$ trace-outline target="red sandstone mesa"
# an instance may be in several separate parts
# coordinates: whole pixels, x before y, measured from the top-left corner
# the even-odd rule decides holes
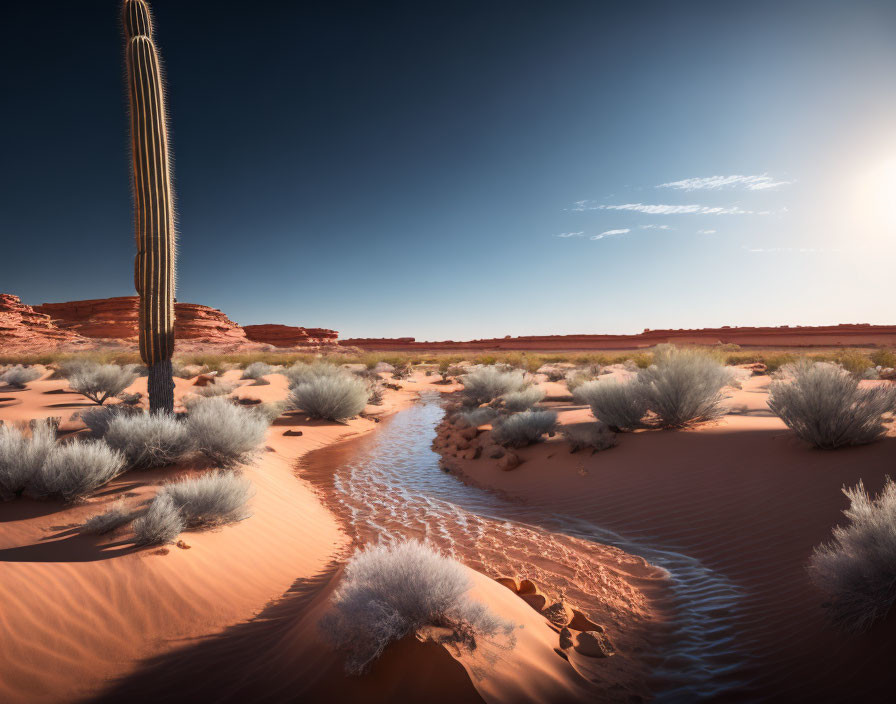
[[[35,307],[36,311],[47,314],[58,327],[76,332],[84,337],[106,339],[129,339],[137,336],[138,314],[138,296],[121,297],[43,304]],[[203,339],[228,343],[239,343],[248,341],[241,327],[232,321],[221,311],[204,305],[185,303],[175,303],[175,333],[178,340]]]
[[[320,328],[307,328],[276,324],[245,325],[243,329],[249,340],[268,344],[278,347],[288,347],[324,344],[331,344],[337,341],[338,335],[337,331]]]
[[[65,346],[90,345],[88,341],[73,331],[61,329],[54,325],[49,316],[35,311],[32,307],[22,303],[19,297],[9,294],[0,294],[0,352],[11,352],[32,353]]]

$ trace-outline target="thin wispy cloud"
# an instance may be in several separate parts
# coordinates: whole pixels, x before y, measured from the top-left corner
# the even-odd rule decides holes
[[[580,231],[576,232],[568,232],[560,233],[553,236],[560,238],[567,238],[580,237],[584,235],[584,231]]]
[[[627,234],[632,231],[628,228],[624,229],[618,229],[608,230],[590,237],[591,240],[599,240],[608,237],[617,236]]]
[[[616,205],[602,205],[586,209],[593,210],[609,210],[638,212],[655,215],[686,214],[699,214],[706,215],[715,214],[719,215],[736,214],[754,214],[754,211],[742,209],[738,206],[718,207],[703,206],[698,204],[679,205],[629,203]]]
[[[663,230],[672,230],[673,228],[668,225],[664,225],[649,224],[645,225],[641,225],[640,228],[650,230],[654,229]]]
[[[702,229],[697,231],[698,234],[716,234],[718,230],[712,229]]]
[[[741,188],[754,191],[768,190],[791,184],[791,181],[777,181],[767,174],[758,175],[721,175],[699,178],[691,178],[660,184],[656,188],[668,188],[687,191],[704,190],[719,190],[727,188]]]

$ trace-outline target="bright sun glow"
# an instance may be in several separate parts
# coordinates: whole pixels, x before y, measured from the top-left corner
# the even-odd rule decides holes
[[[860,206],[866,216],[865,221],[875,234],[891,238],[896,238],[896,156],[879,162],[865,174],[861,180],[859,196]]]

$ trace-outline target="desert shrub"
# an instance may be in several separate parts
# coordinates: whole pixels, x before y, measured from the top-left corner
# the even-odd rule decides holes
[[[251,406],[248,410],[261,416],[269,425],[275,421],[279,416],[283,414],[287,407],[287,401],[277,401],[275,402],[267,402]]]
[[[828,363],[804,362],[784,367],[785,378],[774,380],[769,386],[769,406],[799,437],[818,448],[831,449],[843,446],[866,444],[880,437],[885,431],[882,415],[896,411],[896,389],[889,386],[878,386],[871,388],[859,388],[859,380],[839,367]]]
[[[184,529],[185,525],[183,516],[174,503],[170,495],[162,491],[153,499],[145,513],[135,520],[133,525],[136,545],[155,545],[173,542]]]
[[[176,462],[191,451],[192,441],[186,424],[171,413],[140,413],[118,414],[110,421],[104,437],[105,441],[110,447],[124,453],[129,468],[142,469],[166,466]]]
[[[809,570],[812,581],[826,593],[832,619],[847,630],[858,631],[866,630],[875,622],[887,616],[896,600],[896,484],[887,476],[882,492],[873,499],[867,494],[861,481],[855,487],[842,489],[850,501],[850,507],[843,512],[851,523],[833,528],[833,541],[816,547],[810,561]]]
[[[712,356],[700,350],[661,345],[654,352],[655,363],[638,373],[638,380],[646,399],[648,409],[655,414],[659,427],[680,428],[694,423],[712,420],[724,415],[722,388],[731,383],[731,373]]]
[[[499,444],[509,447],[523,447],[540,441],[543,435],[554,432],[557,420],[557,414],[552,411],[536,411],[531,410],[510,415],[494,425],[492,434],[495,441]]]
[[[368,393],[367,404],[377,406],[382,405],[384,398],[384,389],[377,381],[368,381],[367,384]]]
[[[123,392],[117,395],[117,396],[124,404],[128,405],[135,406],[139,403],[143,396],[142,392],[127,393],[129,392]]]
[[[457,416],[461,423],[474,428],[493,421],[497,415],[497,411],[490,407],[485,406],[473,409],[465,410],[461,410]]]
[[[160,493],[168,496],[183,518],[184,525],[189,528],[204,527],[228,524],[242,520],[248,516],[247,503],[252,494],[252,485],[249,480],[232,472],[218,471],[197,477],[166,484]]]
[[[867,354],[857,350],[849,349],[839,351],[832,356],[831,360],[853,375],[860,378],[871,378],[866,372],[875,365],[872,360]]]
[[[471,600],[467,594],[472,585],[465,568],[459,563],[416,541],[408,541],[389,546],[380,545],[357,551],[346,565],[344,578],[333,597],[333,612],[324,618],[324,626],[338,647],[347,651],[346,671],[359,675],[381,654],[388,644],[427,626],[449,627],[454,633],[453,641],[469,650],[475,649],[477,637],[511,636],[515,626],[492,614],[485,605]]]
[[[208,384],[204,386],[194,388],[193,393],[197,396],[204,398],[208,398],[226,396],[230,394],[237,388],[237,384],[222,379],[218,379],[213,383]]]
[[[642,386],[635,381],[622,382],[611,379],[589,381],[576,388],[573,394],[575,401],[589,406],[594,417],[616,431],[627,431],[643,427],[643,419],[647,412],[647,400]]]
[[[0,499],[9,500],[21,494],[27,487],[29,483],[41,470],[49,454],[56,445],[56,426],[47,421],[32,423],[30,435],[25,432],[23,428],[8,424],[0,425]]]
[[[56,445],[47,455],[39,471],[32,475],[25,488],[25,493],[35,498],[59,497],[69,502],[81,498],[107,483],[121,473],[125,467],[126,460],[123,454],[110,448],[101,440],[76,440],[69,443]]]
[[[469,405],[477,405],[490,402],[502,395],[523,390],[528,386],[524,373],[517,370],[504,371],[493,366],[484,366],[473,369],[462,377],[464,401]]]
[[[327,362],[317,362],[310,364],[299,362],[286,369],[284,373],[291,389],[301,384],[308,383],[323,377],[330,378],[347,376],[347,372],[343,369]]]
[[[870,355],[870,359],[874,365],[886,368],[896,368],[896,352],[889,349],[879,349],[873,351]]]
[[[130,522],[140,514],[127,508],[124,502],[120,500],[104,512],[91,516],[81,527],[81,532],[88,534],[92,534],[97,535],[109,533]]]
[[[20,365],[15,365],[4,372],[0,377],[0,383],[4,383],[8,385],[20,388],[25,388],[28,383],[37,379],[42,375],[41,371],[33,367],[27,367]]]
[[[311,417],[335,421],[341,421],[357,415],[365,409],[369,395],[368,390],[363,380],[344,374],[332,376],[320,376],[293,387],[289,397],[289,402],[292,407],[307,412]]]
[[[73,357],[62,359],[54,365],[55,369],[52,378],[63,378],[68,379],[85,369],[85,368],[97,364],[93,360],[81,357]]]
[[[370,383],[379,382],[380,380],[380,374],[375,368],[371,369],[371,368],[364,367],[360,369],[353,370],[352,373]]]
[[[94,408],[90,408],[80,411],[76,415],[88,428],[94,437],[100,438],[104,437],[112,420],[122,416],[129,416],[143,413],[143,410],[124,404],[117,404],[106,407],[102,406]]]
[[[446,376],[442,378],[453,378],[458,379],[468,373],[468,368],[457,364],[451,364],[446,371]]]
[[[257,361],[250,364],[243,371],[242,379],[251,379],[257,381],[262,380],[264,376],[268,375],[274,372],[274,367],[264,362]]]
[[[624,361],[630,362],[638,369],[648,369],[654,361],[654,355],[647,353],[639,353]]]
[[[69,385],[71,389],[85,396],[101,406],[108,398],[113,397],[122,392],[138,378],[138,371],[131,365],[123,367],[113,364],[86,364],[69,378]]]
[[[500,397],[505,409],[511,412],[518,412],[530,409],[544,399],[545,393],[542,389],[534,386],[519,391],[508,393]]]
[[[185,379],[191,379],[211,370],[209,368],[203,365],[191,364],[184,364],[176,360],[172,362],[172,372],[174,377]]]
[[[599,367],[594,370],[575,370],[569,373],[565,378],[565,382],[568,389],[572,394],[575,391],[584,384],[594,380],[600,375],[600,369]]]
[[[541,371],[546,375],[548,381],[555,382],[564,381],[566,374],[566,368],[555,366],[546,366],[548,367],[543,367]]]
[[[591,449],[593,453],[614,447],[618,444],[618,439],[615,433],[611,431],[607,425],[600,422],[566,426],[561,431],[564,437],[570,445],[571,452],[576,452],[583,449]]]
[[[263,415],[237,406],[222,397],[204,399],[193,405],[186,419],[187,434],[192,440],[193,448],[212,462],[224,466],[229,466],[247,461],[264,441],[269,423]]]

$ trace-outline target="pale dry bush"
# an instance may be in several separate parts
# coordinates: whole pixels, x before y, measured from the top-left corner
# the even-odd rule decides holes
[[[413,540],[388,546],[380,545],[359,550],[347,563],[343,580],[333,597],[333,611],[324,618],[322,625],[335,644],[347,652],[346,671],[358,675],[381,655],[388,644],[428,626],[445,627],[453,632],[452,642],[471,651],[477,647],[477,639],[505,635],[512,646],[512,636],[515,626],[494,614],[484,605],[469,598],[468,593],[472,585],[469,575],[461,564],[440,554],[428,545]]]
[[[170,465],[182,459],[192,451],[193,443],[186,423],[173,414],[165,413],[139,413],[118,413],[111,420],[104,435],[105,442],[112,448],[121,452],[126,456],[128,468],[145,469]]]
[[[112,449],[101,440],[75,440],[68,443],[56,445],[47,455],[39,470],[29,480],[25,488],[25,494],[34,498],[60,498],[67,501],[73,501],[84,497],[112,480],[125,469],[126,460],[123,454]]]
[[[887,476],[882,492],[874,499],[868,495],[861,481],[855,487],[842,489],[850,501],[850,507],[843,512],[850,522],[846,525],[833,528],[833,541],[816,547],[810,561],[809,570],[813,582],[824,591],[829,600],[829,611],[835,623],[848,630],[863,631],[888,615],[896,601],[896,484]]]
[[[323,377],[339,377],[346,376],[349,374],[345,370],[332,364],[324,362],[316,362],[312,364],[308,364],[299,362],[286,369],[284,373],[288,381],[289,387],[293,388],[299,384],[308,383]]]
[[[135,520],[133,525],[136,545],[155,545],[168,543],[174,541],[185,528],[184,518],[169,495],[160,492],[152,501],[145,513]]]
[[[243,520],[249,516],[247,504],[252,495],[252,485],[249,480],[231,471],[216,471],[165,485],[159,494],[168,496],[183,518],[184,525],[189,528],[205,527],[223,525]]]
[[[108,398],[116,396],[122,392],[138,378],[139,374],[137,369],[132,365],[123,367],[113,364],[107,364],[87,363],[69,377],[69,385],[72,390],[85,396],[99,405],[103,404]]]
[[[616,431],[628,431],[644,427],[644,418],[647,413],[647,400],[642,386],[635,381],[619,381],[609,378],[585,382],[574,390],[573,396],[576,401],[589,406],[594,417]]]
[[[342,421],[355,416],[362,412],[367,404],[369,393],[367,386],[363,380],[347,374],[319,376],[293,387],[288,400],[290,407],[304,411],[311,417],[335,421]]]
[[[888,385],[862,389],[857,378],[836,365],[827,363],[798,362],[781,368],[781,377],[769,384],[769,407],[801,438],[815,447],[825,449],[870,443],[885,434],[884,415],[896,412],[896,389]]]
[[[545,392],[539,387],[532,386],[521,391],[508,393],[500,397],[504,408],[510,412],[519,412],[531,409],[534,406],[542,401],[545,397]]]
[[[260,361],[249,364],[244,370],[241,378],[245,380],[248,379],[259,381],[263,379],[263,377],[273,373],[275,369],[272,365]]]
[[[522,391],[528,384],[524,372],[516,370],[505,370],[496,366],[484,366],[474,368],[466,373],[461,380],[464,387],[462,393],[466,405],[478,405],[490,402],[505,394]]]
[[[42,372],[36,368],[32,367],[26,367],[22,365],[15,365],[0,374],[0,383],[24,389],[28,383],[41,377]]]
[[[500,445],[517,448],[526,446],[540,441],[545,434],[553,433],[556,429],[557,415],[554,411],[536,411],[530,410],[508,416],[495,423],[492,432],[493,439]]]
[[[654,352],[654,364],[638,372],[638,380],[646,399],[648,409],[655,415],[657,426],[667,428],[680,428],[696,423],[717,419],[725,413],[723,388],[732,382],[731,373],[712,356],[698,349],[679,348],[669,345],[659,345]]]
[[[41,470],[47,457],[56,445],[56,426],[47,421],[33,423],[29,433],[24,427],[7,424],[0,426],[0,498],[10,500],[22,494],[33,479]]]
[[[496,418],[498,414],[496,410],[487,406],[477,408],[468,410],[462,410],[456,415],[461,425],[466,425],[470,427],[478,427],[484,424],[490,423]]]
[[[213,463],[225,467],[248,461],[258,450],[259,446],[264,442],[270,423],[264,415],[239,407],[223,397],[203,398],[191,406],[185,423],[188,435],[192,441],[193,449],[204,456]]]
[[[141,409],[125,404],[117,404],[109,406],[103,406],[82,410],[75,415],[88,427],[94,437],[101,438],[105,436],[111,422],[118,417],[134,415],[144,413]]]

